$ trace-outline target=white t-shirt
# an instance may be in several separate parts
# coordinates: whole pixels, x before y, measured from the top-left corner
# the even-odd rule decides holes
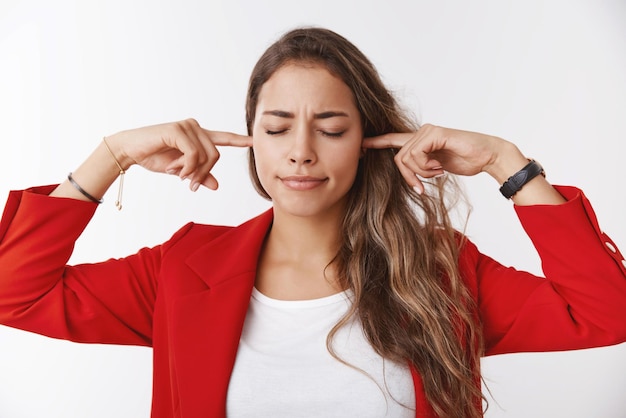
[[[332,357],[326,346],[326,338],[332,328],[347,311],[351,303],[348,291],[319,299],[300,301],[285,301],[272,299],[253,289],[227,396],[227,418],[259,417],[288,418],[322,417],[398,418],[415,416],[414,386],[408,365],[385,360],[373,350],[363,333],[360,321],[356,319],[341,328],[334,338],[334,348],[339,357],[357,369],[344,364]]]

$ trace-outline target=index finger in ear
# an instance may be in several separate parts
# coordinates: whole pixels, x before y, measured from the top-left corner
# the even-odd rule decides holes
[[[363,148],[377,149],[396,148],[401,148],[413,137],[414,133],[389,133],[374,137],[364,138],[362,145]]]
[[[251,136],[241,135],[229,132],[215,131],[211,131],[205,130],[205,132],[208,136],[214,145],[223,146],[246,147],[252,147],[253,144]]]

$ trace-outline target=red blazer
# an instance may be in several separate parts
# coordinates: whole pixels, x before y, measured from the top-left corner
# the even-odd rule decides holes
[[[165,243],[153,248],[146,248],[127,258],[100,263],[66,266],[76,240],[93,215],[96,205],[92,203],[46,196],[54,186],[10,193],[0,225],[0,323],[52,337],[84,342],[153,346],[154,364],[152,418],[224,417],[228,385],[253,284],[259,251],[272,220],[272,211],[267,212],[237,227],[230,227],[187,224]],[[528,351],[568,350],[614,344],[626,341],[626,263],[613,242],[601,232],[590,204],[579,189],[560,187],[560,191],[570,202],[557,206],[516,207],[518,216],[540,255],[547,280],[503,266],[481,253],[470,241],[463,247],[460,266],[463,276],[477,300],[488,354]],[[413,370],[418,417],[435,417],[434,411],[427,404],[419,375]]]

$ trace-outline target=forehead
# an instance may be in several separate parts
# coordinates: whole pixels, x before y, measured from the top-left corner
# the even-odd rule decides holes
[[[323,65],[311,63],[288,63],[277,69],[261,88],[257,107],[264,108],[277,108],[288,110],[289,107],[298,108],[304,106],[311,107],[316,109],[340,107],[356,111],[354,96],[349,87],[338,77],[333,74]]]

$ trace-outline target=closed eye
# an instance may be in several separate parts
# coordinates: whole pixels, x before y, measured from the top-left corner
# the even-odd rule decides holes
[[[268,129],[264,132],[268,135],[278,135],[286,132],[287,130],[288,129],[276,130],[270,130]]]
[[[344,135],[345,131],[333,132],[324,131],[320,131],[322,134],[323,135],[327,137],[336,138],[342,137]]]
[[[346,131],[333,132],[320,130],[320,133],[324,136],[332,138],[339,138],[343,136]],[[272,136],[279,135],[285,133],[289,129],[274,130],[266,129],[265,132],[268,135]]]

